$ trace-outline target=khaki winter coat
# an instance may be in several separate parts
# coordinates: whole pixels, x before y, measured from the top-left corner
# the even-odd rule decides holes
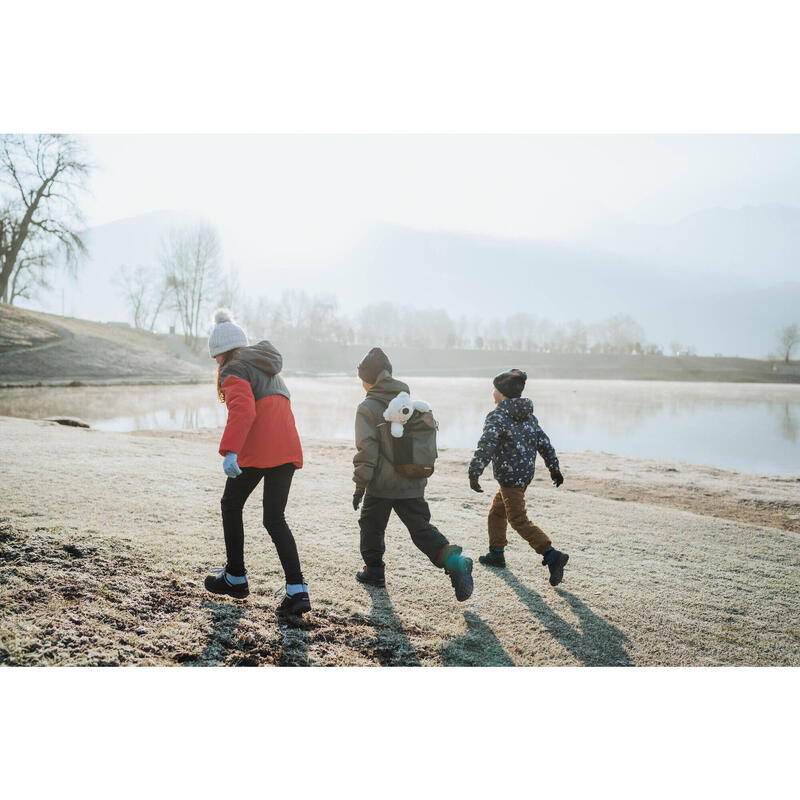
[[[353,460],[354,466],[353,480],[358,488],[365,488],[368,494],[376,497],[393,499],[423,498],[427,479],[409,479],[397,474],[393,465],[385,456],[380,443],[382,438],[379,426],[388,426],[383,417],[383,413],[391,400],[401,391],[410,392],[408,385],[393,378],[389,370],[384,370],[378,376],[376,383],[369,391],[365,399],[358,407],[355,422],[355,442],[357,450]]]

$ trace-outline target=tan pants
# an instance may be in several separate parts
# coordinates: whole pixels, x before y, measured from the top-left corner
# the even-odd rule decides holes
[[[527,515],[524,495],[527,487],[500,487],[494,498],[488,514],[488,530],[490,547],[503,548],[507,545],[506,531],[508,522],[522,538],[526,540],[537,553],[542,554],[551,546],[551,540],[539,527],[531,522]]]

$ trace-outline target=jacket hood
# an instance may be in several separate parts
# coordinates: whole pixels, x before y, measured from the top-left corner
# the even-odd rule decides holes
[[[243,348],[239,352],[236,359],[246,363],[254,367],[269,376],[277,375],[282,370],[282,356],[272,344],[268,340],[263,340],[257,344]]]
[[[407,384],[394,378],[388,370],[384,370],[379,373],[376,383],[373,386],[367,393],[367,398],[374,398],[388,405],[389,402],[399,393],[404,391],[411,393]]]
[[[534,409],[533,402],[528,398],[507,398],[499,403],[497,407],[499,411],[511,418],[520,421],[524,420],[533,415]]]

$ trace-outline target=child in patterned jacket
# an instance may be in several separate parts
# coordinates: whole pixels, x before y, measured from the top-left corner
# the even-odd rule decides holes
[[[527,515],[524,495],[529,484],[533,479],[537,451],[541,454],[555,486],[560,486],[563,482],[556,453],[533,413],[533,401],[521,397],[527,378],[527,374],[515,368],[495,376],[493,398],[497,407],[487,415],[483,432],[469,467],[470,487],[477,492],[483,492],[478,480],[487,464],[492,461],[494,476],[499,485],[488,514],[489,553],[478,560],[485,565],[506,568],[504,550],[507,544],[506,532],[508,522],[543,558],[543,564],[550,569],[550,585],[557,586],[561,581],[569,555],[553,548],[550,538],[536,525],[530,521]]]

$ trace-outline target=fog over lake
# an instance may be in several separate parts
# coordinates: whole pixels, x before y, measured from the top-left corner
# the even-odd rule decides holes
[[[558,451],[600,451],[629,456],[701,463],[737,470],[782,474],[800,474],[800,385],[784,385],[570,380],[529,380],[525,395],[533,400],[537,417]],[[226,422],[226,408],[216,401],[213,385],[137,386],[13,389],[0,390],[0,415],[37,418],[55,415],[78,416],[100,430],[183,429],[220,427]],[[439,441],[442,447],[474,448],[486,413],[492,408],[491,383],[483,378],[408,378],[414,397],[429,401],[440,424]],[[285,379],[292,393],[292,404],[301,438],[352,440],[354,411],[364,394],[356,377],[292,377]]]

